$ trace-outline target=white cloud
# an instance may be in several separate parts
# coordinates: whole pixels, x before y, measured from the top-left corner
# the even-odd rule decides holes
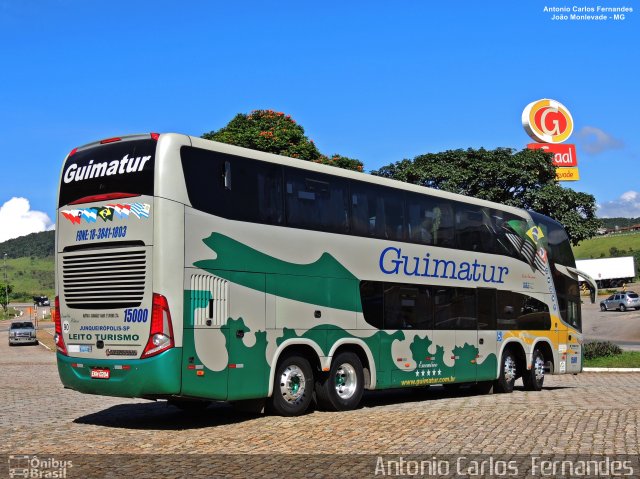
[[[0,206],[0,242],[32,233],[55,229],[55,226],[45,212],[31,210],[29,201],[25,198],[17,197],[13,197]]]
[[[587,153],[594,154],[598,154],[607,150],[623,148],[624,144],[621,140],[617,139],[600,129],[592,126],[585,126],[577,133],[577,137],[582,147]]]
[[[622,194],[618,199],[598,205],[597,216],[603,218],[619,217],[634,218],[640,217],[640,192],[634,191],[629,191]]]

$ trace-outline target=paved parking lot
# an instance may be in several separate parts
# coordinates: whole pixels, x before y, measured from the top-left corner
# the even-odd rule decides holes
[[[583,332],[585,340],[609,340],[628,350],[640,350],[640,310],[631,310],[623,312],[613,310],[605,311],[601,311],[599,304],[607,296],[600,296],[594,305],[586,302],[582,304],[583,327]],[[634,291],[640,291],[640,289],[634,284]]]
[[[0,454],[225,454],[385,454],[389,455],[432,454],[638,454],[640,450],[640,406],[640,373],[586,373],[576,376],[547,376],[543,392],[527,392],[519,388],[511,395],[474,395],[470,393],[449,394],[440,387],[419,391],[405,390],[367,393],[362,409],[344,413],[314,412],[298,419],[243,414],[226,405],[215,405],[199,413],[184,413],[161,402],[90,396],[63,389],[58,379],[54,354],[39,346],[8,347],[6,331],[0,334],[0,438]],[[248,472],[240,464],[240,476]]]

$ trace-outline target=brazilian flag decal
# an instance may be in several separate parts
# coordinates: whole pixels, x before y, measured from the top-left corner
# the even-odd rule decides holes
[[[97,211],[97,215],[105,221],[111,221],[113,220],[114,212],[113,208],[104,206],[106,207],[102,207]]]

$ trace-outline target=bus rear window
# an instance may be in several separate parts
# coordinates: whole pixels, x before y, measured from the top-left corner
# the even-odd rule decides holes
[[[109,193],[124,193],[146,195],[153,195],[155,150],[157,145],[156,141],[149,139],[126,141],[107,144],[80,151],[69,157],[64,165],[59,198],[59,207],[85,197]]]

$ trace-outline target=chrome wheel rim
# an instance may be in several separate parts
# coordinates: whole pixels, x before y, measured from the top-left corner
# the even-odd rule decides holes
[[[301,401],[305,392],[306,380],[303,372],[297,365],[289,365],[283,372],[280,379],[280,391],[282,396],[285,401],[291,404],[295,404]]]
[[[338,396],[342,399],[350,399],[354,394],[357,387],[357,377],[355,369],[350,363],[344,363],[337,368],[335,376],[335,389]]]
[[[511,356],[507,356],[504,360],[504,377],[507,382],[514,382],[516,377],[516,365],[515,361]]]
[[[536,382],[540,383],[543,381],[544,377],[544,359],[539,356],[535,358],[534,363],[534,373]]]

